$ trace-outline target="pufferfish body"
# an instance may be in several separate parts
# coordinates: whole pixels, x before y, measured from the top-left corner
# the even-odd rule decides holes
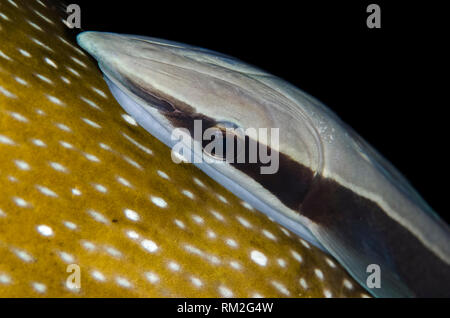
[[[360,286],[329,256],[276,223],[233,195],[192,165],[172,163],[169,148],[150,135],[125,113],[111,95],[94,61],[83,53],[76,45],[53,2],[42,0],[1,0],[0,7],[0,297],[355,297],[368,296]],[[73,273],[79,273],[79,284],[73,284]]]

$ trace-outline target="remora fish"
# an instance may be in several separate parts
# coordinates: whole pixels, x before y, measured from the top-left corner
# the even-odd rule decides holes
[[[125,110],[130,114],[148,131],[172,148],[176,141],[171,139],[171,133],[176,127],[188,128],[193,136],[193,121],[201,118],[204,129],[225,124],[243,129],[280,127],[280,169],[275,175],[261,175],[258,165],[228,163],[216,165],[203,162],[196,164],[213,178],[240,197],[293,231],[315,243],[319,242],[365,287],[368,275],[366,271],[372,263],[381,268],[381,288],[368,289],[373,295],[389,297],[402,296],[450,296],[450,240],[449,229],[394,168],[333,113],[318,101],[283,80],[237,60],[208,50],[148,37],[94,32],[85,32],[78,36],[78,43],[96,59],[113,94]]]
[[[226,190],[192,165],[174,164],[166,146],[150,135],[126,114],[110,93],[94,61],[79,49],[62,21],[61,11],[54,8],[60,1],[0,0],[0,297],[309,297],[365,297],[366,293],[333,258],[296,236]],[[80,267],[80,290],[66,283],[73,271],[66,271],[71,263]]]

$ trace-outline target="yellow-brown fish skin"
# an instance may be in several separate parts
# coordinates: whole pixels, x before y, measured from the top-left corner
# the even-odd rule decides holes
[[[334,260],[278,225],[231,194],[192,165],[172,163],[169,148],[150,135],[127,116],[110,94],[94,61],[87,57],[66,34],[67,30],[52,1],[0,0],[0,297],[308,297],[359,297],[367,295]],[[78,264],[81,271],[81,289],[71,289],[66,285],[68,264]]]

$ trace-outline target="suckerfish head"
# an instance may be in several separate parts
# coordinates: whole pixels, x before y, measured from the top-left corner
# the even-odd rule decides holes
[[[93,32],[84,32],[78,36],[78,43],[96,59],[114,96],[125,110],[146,130],[170,147],[176,147],[178,141],[172,134],[179,128],[185,128],[190,136],[185,143],[193,145],[191,155],[195,158],[203,158],[206,151],[204,140],[195,139],[195,122],[202,122],[201,135],[209,128],[231,127],[243,129],[266,129],[272,131],[264,138],[249,133],[241,139],[257,143],[256,149],[270,148],[274,161],[268,163],[199,160],[196,165],[235,194],[310,242],[328,251],[364,286],[375,296],[415,296],[448,295],[450,279],[450,236],[448,226],[440,220],[398,171],[331,111],[317,100],[279,78],[257,68],[221,54],[188,45],[140,36]],[[383,278],[380,286],[375,287],[366,285],[371,268],[379,268]]]
[[[8,0],[0,3],[0,297],[362,297],[369,296],[332,257],[267,217],[249,204],[228,191],[193,165],[177,164],[172,161],[170,149],[151,135],[123,110],[111,94],[95,62],[78,47],[63,21],[67,15],[61,1],[39,0]]]

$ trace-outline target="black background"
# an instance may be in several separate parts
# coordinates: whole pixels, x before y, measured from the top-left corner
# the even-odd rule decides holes
[[[433,208],[450,223],[446,200],[449,195],[447,181],[449,174],[447,170],[448,120],[446,110],[449,105],[446,93],[448,89],[448,50],[444,47],[449,37],[445,23],[445,11],[440,2],[416,4],[409,1],[302,1],[243,2],[219,1],[200,2],[134,1],[74,1],[69,2],[80,4],[82,29],[146,35],[192,44],[225,53],[255,65],[287,80],[324,102],[399,169]],[[368,29],[366,25],[366,8],[371,2],[381,6],[381,29]]]

